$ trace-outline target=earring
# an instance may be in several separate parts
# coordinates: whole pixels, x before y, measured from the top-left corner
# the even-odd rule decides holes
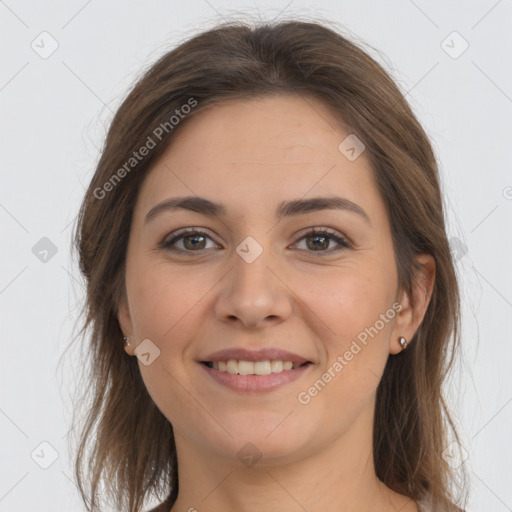
[[[130,346],[129,337],[124,336],[123,339],[125,343],[126,346]]]
[[[405,350],[407,346],[408,342],[407,341],[403,336],[399,337],[399,342],[402,348],[403,349]]]

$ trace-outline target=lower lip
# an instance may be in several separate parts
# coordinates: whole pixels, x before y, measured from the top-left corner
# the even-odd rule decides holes
[[[270,391],[296,380],[309,371],[313,365],[312,363],[295,369],[287,370],[277,373],[273,373],[266,375],[247,375],[231,374],[227,372],[216,370],[205,365],[206,364],[199,363],[202,368],[218,383],[236,391],[249,392],[261,392]]]

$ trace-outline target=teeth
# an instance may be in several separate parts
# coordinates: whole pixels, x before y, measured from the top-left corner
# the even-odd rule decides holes
[[[231,374],[237,374],[238,372],[238,365],[236,361],[234,360],[230,360],[228,361],[227,362],[227,372]]]
[[[268,359],[264,361],[254,362],[253,367],[254,365],[254,373],[257,375],[267,375],[271,373],[272,373],[271,367],[271,363]]]
[[[283,371],[283,362],[279,360],[273,360],[275,361],[271,361],[271,369],[272,373],[277,373]]]
[[[250,375],[255,373],[255,363],[247,361],[238,361],[238,373],[241,375]]]
[[[274,360],[267,360],[255,362],[242,360],[230,360],[226,361],[212,362],[214,369],[232,374],[247,375],[268,375],[272,373],[279,373],[294,368],[298,368],[301,364],[294,364],[290,361]]]

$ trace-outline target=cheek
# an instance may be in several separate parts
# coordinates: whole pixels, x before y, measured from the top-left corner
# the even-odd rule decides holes
[[[160,351],[159,357],[149,366],[138,363],[142,378],[149,393],[156,405],[173,425],[179,425],[184,422],[204,422],[201,412],[192,407],[188,393],[183,393],[183,387],[190,388],[187,382],[187,369],[183,363],[187,347],[198,325],[197,316],[199,310],[198,305],[201,299],[214,284],[214,279],[197,273],[190,267],[186,273],[183,268],[173,267],[167,262],[141,262],[137,265],[134,261],[127,276],[127,291],[130,298],[130,307],[135,337],[138,343],[147,338],[157,345]],[[180,411],[187,410],[188,414],[185,421]]]
[[[318,372],[306,383],[298,402],[307,405],[301,410],[303,421],[312,422],[311,418],[320,417],[328,410],[330,422],[322,427],[324,435],[336,437],[344,430],[349,428],[364,409],[371,410],[375,394],[389,355],[389,339],[395,316],[395,311],[392,307],[394,300],[393,289],[387,274],[379,271],[374,273],[369,272],[367,267],[358,269],[354,267],[346,272],[338,272],[336,279],[326,281],[322,293],[316,292],[308,306],[319,315],[317,327],[321,324],[327,325],[330,329],[323,329],[322,348],[325,357]],[[303,285],[307,287],[308,281],[303,281]]]
[[[396,276],[392,260],[384,262],[384,258],[366,257],[363,265],[363,258],[334,269],[329,279],[321,275],[302,277],[301,286],[301,297],[307,297],[306,304],[318,315],[317,326],[324,324],[321,350],[324,352],[323,371],[331,373],[325,377],[330,383],[323,399],[351,403],[369,398],[375,390],[382,374],[389,354],[389,341],[396,313],[392,307],[395,297]]]
[[[373,262],[368,258],[369,262],[344,262],[343,266],[338,266],[328,273],[323,269],[319,272],[300,272],[295,277],[296,281],[295,289],[299,297],[317,316],[319,322],[323,322],[326,327],[325,331],[337,344],[339,348],[343,348],[343,342],[357,337],[359,333],[373,325],[392,305],[394,300],[395,276],[392,268],[381,268],[382,262]],[[379,325],[379,330],[386,331],[391,327],[388,321],[383,328]]]
[[[202,298],[214,284],[212,276],[203,275],[195,270],[179,268],[176,264],[173,269],[170,264],[166,262],[154,264],[147,262],[133,267],[132,280],[127,279],[128,294],[131,298],[130,306],[135,333],[137,338],[153,338],[162,342],[169,337],[173,337],[181,332],[189,319],[194,316],[196,309]]]

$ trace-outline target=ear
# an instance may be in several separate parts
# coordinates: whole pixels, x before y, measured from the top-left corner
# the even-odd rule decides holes
[[[133,328],[132,321],[127,298],[124,293],[120,301],[117,312],[117,317],[120,328],[124,336],[131,338],[133,333]],[[130,347],[123,343],[122,341],[124,349],[127,353],[132,356],[134,355],[135,344],[133,339],[130,339]]]
[[[412,292],[414,300],[412,301],[407,292],[403,290],[400,302],[402,308],[398,314],[393,328],[389,351],[392,354],[397,354],[403,350],[399,342],[398,338],[403,336],[409,344],[417,331],[423,319],[430,301],[435,281],[435,261],[432,255],[426,254],[416,256],[417,261],[422,267],[415,272],[412,285]]]

